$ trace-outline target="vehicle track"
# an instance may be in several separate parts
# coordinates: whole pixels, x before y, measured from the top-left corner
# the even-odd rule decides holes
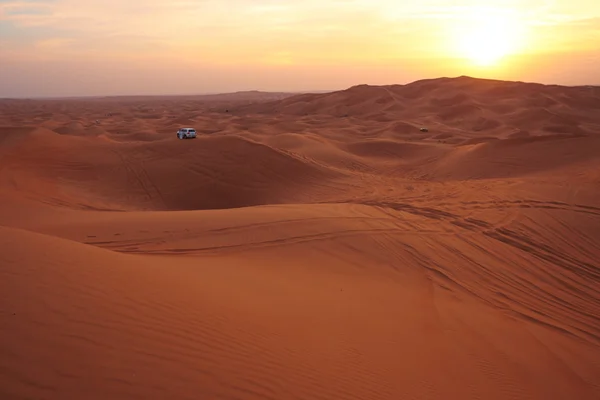
[[[142,163],[140,162],[138,167],[131,162],[122,154],[116,150],[111,150],[121,161],[122,165],[127,172],[128,178],[132,178],[132,182],[136,183],[143,191],[150,202],[158,198],[166,209],[166,204],[163,195],[151,179],[144,168]]]
[[[464,219],[462,216],[438,209],[427,207],[417,207],[409,204],[401,203],[378,202],[374,201],[362,203],[370,206],[389,208],[425,217],[431,219],[444,220],[458,227],[469,231],[481,233],[491,238],[502,242],[515,248],[529,253],[563,268],[574,272],[583,277],[600,281],[600,265],[594,265],[562,253],[548,245],[504,227],[495,226],[483,220],[468,217]],[[561,210],[578,211],[580,206],[574,206],[564,203],[557,203],[562,206],[557,208]],[[538,208],[555,209],[547,206],[548,202],[536,202],[529,203],[539,206]],[[518,202],[508,202],[508,204],[522,204]],[[469,202],[466,204],[480,204],[477,202]],[[566,209],[564,205],[572,207]],[[496,204],[500,202],[494,202],[490,204]],[[549,202],[555,204],[558,202]]]

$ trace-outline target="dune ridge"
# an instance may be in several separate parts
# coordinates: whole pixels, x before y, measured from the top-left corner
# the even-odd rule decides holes
[[[0,399],[132,399],[502,399],[598,399],[600,389],[600,88],[558,86],[457,77],[422,80],[405,85],[374,86],[358,85],[338,92],[297,94],[250,92],[200,96],[143,96],[70,99],[0,100]],[[174,133],[181,125],[197,127],[198,139],[179,141]]]

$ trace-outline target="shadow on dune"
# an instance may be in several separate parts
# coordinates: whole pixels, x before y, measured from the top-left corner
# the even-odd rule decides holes
[[[158,210],[183,210],[229,208],[297,201],[308,198],[315,187],[326,186],[327,181],[342,177],[340,173],[261,144],[235,136],[208,137],[189,141],[178,141],[121,143],[94,138],[66,137],[46,132],[35,140],[14,147],[3,160],[5,176],[18,171],[18,190],[25,196],[54,197],[56,204],[79,207]]]

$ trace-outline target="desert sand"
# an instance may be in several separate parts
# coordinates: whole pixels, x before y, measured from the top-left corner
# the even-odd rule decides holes
[[[378,86],[359,85],[333,93],[297,94],[249,92],[210,96],[0,100],[0,399],[372,399],[591,400],[600,398],[600,88],[554,86],[459,77],[424,80],[404,85]],[[200,135],[195,140],[177,140],[177,128],[194,126]]]

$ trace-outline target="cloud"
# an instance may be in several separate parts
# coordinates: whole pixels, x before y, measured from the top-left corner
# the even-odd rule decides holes
[[[544,0],[489,0],[483,9],[476,0],[422,0],[418,2],[401,2],[394,0],[155,0],[0,0],[0,29],[7,32],[2,43],[3,50],[24,55],[27,49],[38,52],[37,57],[63,57],[70,54],[103,57],[178,57],[182,62],[245,63],[272,60],[276,63],[303,62],[372,62],[400,57],[421,57],[438,53],[446,46],[453,25],[468,25],[477,15],[474,10],[479,9],[494,13],[513,13],[523,23],[538,30],[539,41],[547,41],[554,31],[575,32],[575,28],[563,28],[570,24],[583,24],[581,19],[600,14],[600,4],[595,0],[548,1]],[[589,6],[587,15],[583,16],[577,3]],[[580,29],[593,30],[593,24]]]
[[[0,0],[0,21],[8,21],[6,20],[28,23],[52,14],[53,11],[54,1],[30,0]]]
[[[328,42],[335,47],[328,53],[341,55],[358,49],[368,53],[367,45],[359,43],[370,39],[368,35],[376,35],[384,40],[390,29],[397,29],[383,23],[371,3],[353,0],[317,1],[230,0],[178,1],[154,0],[144,1],[100,0],[57,0],[50,2],[30,2],[16,1],[0,3],[0,19],[11,23],[15,32],[30,39],[29,45],[39,51],[44,50],[53,52],[57,57],[71,51],[90,53],[122,50],[137,54],[159,50],[184,52],[183,58],[192,58],[202,54],[216,54],[232,62],[241,58],[289,60],[299,58],[293,54],[309,52],[316,49],[315,41]],[[44,36],[30,34],[36,30],[45,29]],[[52,40],[53,46],[47,46],[49,36]],[[379,46],[376,39],[372,47]]]

